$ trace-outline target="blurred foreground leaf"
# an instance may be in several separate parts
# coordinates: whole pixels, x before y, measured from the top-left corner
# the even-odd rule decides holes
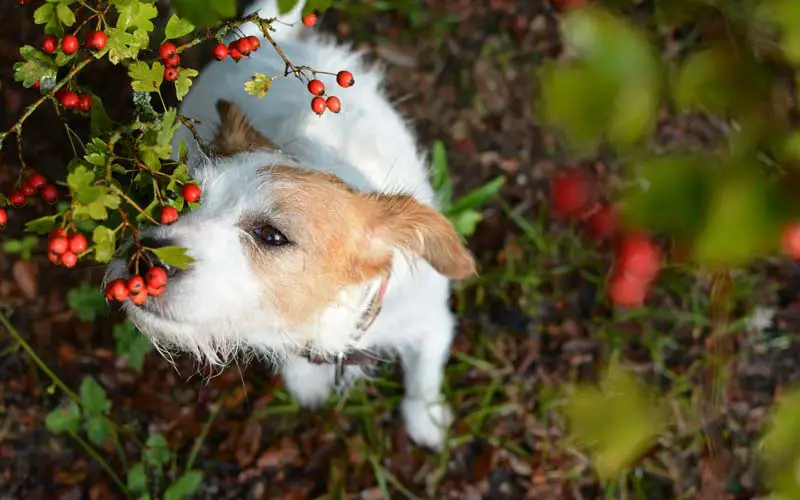
[[[667,422],[662,409],[654,404],[644,388],[633,376],[622,369],[614,359],[597,387],[589,386],[578,387],[565,409],[570,425],[571,435],[575,440],[590,451],[594,465],[600,478],[604,480],[616,477],[624,468],[628,467],[644,452],[651,446]]]

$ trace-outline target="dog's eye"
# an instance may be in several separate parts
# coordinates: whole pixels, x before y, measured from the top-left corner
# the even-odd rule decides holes
[[[282,233],[273,227],[268,225],[257,228],[254,232],[256,236],[265,244],[271,246],[281,246],[289,243],[288,238]]]

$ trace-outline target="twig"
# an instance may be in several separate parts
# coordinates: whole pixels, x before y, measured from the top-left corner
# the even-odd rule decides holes
[[[122,198],[148,219],[148,220],[154,224],[159,225],[159,222],[157,221],[151,216],[134,201],[115,185],[110,186],[111,191],[118,195]]]
[[[76,433],[69,431],[70,436],[77,441],[82,448],[99,464],[123,492],[127,495],[129,494],[127,487],[100,454],[88,443]]]

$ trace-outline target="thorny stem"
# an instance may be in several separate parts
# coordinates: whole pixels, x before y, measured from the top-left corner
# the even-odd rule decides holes
[[[115,185],[110,186],[111,191],[118,195],[122,198],[148,219],[148,220],[154,224],[159,225],[159,223],[143,209],[133,200]]]
[[[0,145],[7,135],[13,133],[20,135],[24,121],[44,102],[53,96],[55,92],[68,83],[80,71],[94,60],[90,57],[78,64],[57,84],[48,93],[43,95],[36,101],[27,107],[23,113],[4,133],[0,134]]]

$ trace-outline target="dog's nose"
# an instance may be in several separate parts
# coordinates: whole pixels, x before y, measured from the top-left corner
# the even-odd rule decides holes
[[[151,267],[163,267],[169,277],[175,276],[181,270],[173,266],[170,266],[160,259],[156,253],[149,251],[144,259],[140,259],[139,268],[139,273],[143,274]],[[175,242],[169,239],[156,238],[152,237],[145,237],[138,240],[141,246],[151,250],[154,250],[170,246],[178,246]]]

